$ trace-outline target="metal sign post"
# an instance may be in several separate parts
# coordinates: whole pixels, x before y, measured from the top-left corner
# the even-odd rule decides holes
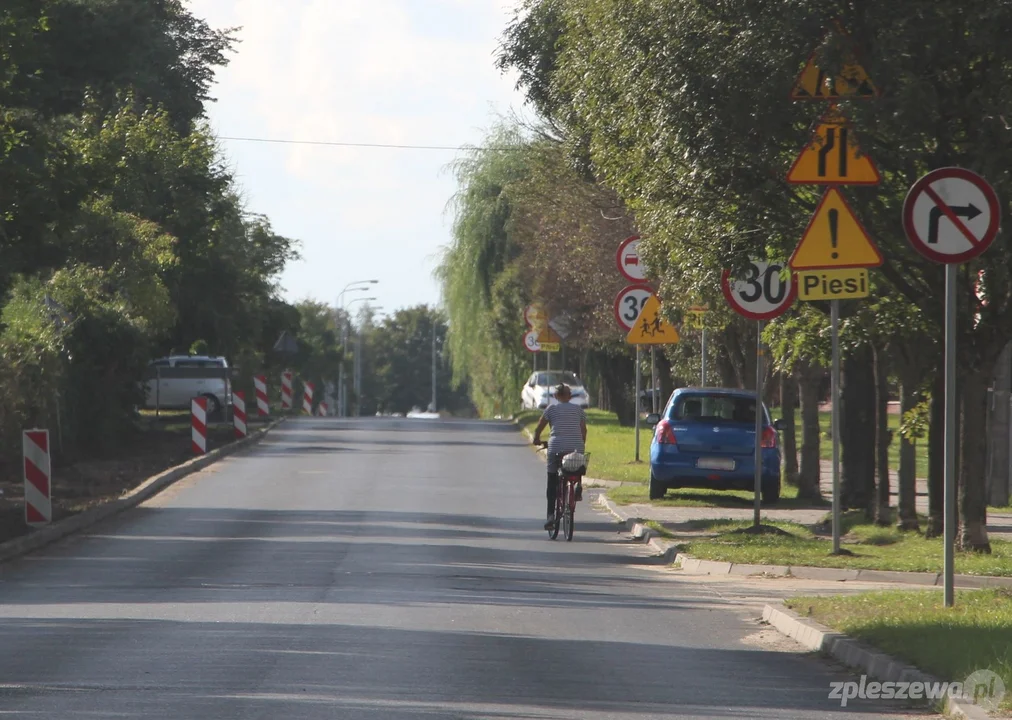
[[[722,278],[723,295],[738,315],[757,321],[755,446],[754,451],[754,526],[758,531],[760,524],[762,462],[763,405],[762,401],[763,361],[762,334],[765,322],[779,317],[791,307],[797,298],[797,286],[794,276],[789,272],[782,276],[785,264],[752,259],[744,278],[732,278],[729,270],[724,272]]]
[[[947,264],[945,279],[945,308],[944,391],[945,418],[944,423],[944,545],[943,562],[944,584],[944,607],[952,607],[954,603],[954,552],[956,519],[956,452],[956,334],[957,310],[956,289],[958,264]]]
[[[707,331],[705,327],[702,331],[701,350],[701,387],[706,387],[707,383]]]
[[[760,525],[760,510],[762,467],[762,450],[763,416],[762,390],[763,382],[763,358],[762,335],[764,322],[760,319],[757,323],[756,370],[756,405],[755,422],[754,477],[754,526],[757,530]]]
[[[839,340],[839,300],[831,300],[832,365],[831,374],[831,396],[832,400],[831,419],[832,441],[832,505],[833,523],[832,532],[833,554],[840,554],[841,493],[840,488],[840,372],[841,364]]]
[[[640,414],[641,370],[640,364],[641,358],[641,346],[636,344],[635,363],[635,398],[634,402],[635,408],[635,461],[640,462]]]
[[[954,605],[954,552],[956,521],[956,435],[957,431],[956,376],[957,273],[958,265],[985,252],[994,240],[1000,227],[1000,204],[996,193],[987,181],[976,173],[961,168],[949,167],[932,171],[918,180],[908,193],[903,210],[904,228],[908,239],[916,251],[931,260],[946,264],[945,287],[944,409],[944,545],[943,556],[944,602],[946,608]]]

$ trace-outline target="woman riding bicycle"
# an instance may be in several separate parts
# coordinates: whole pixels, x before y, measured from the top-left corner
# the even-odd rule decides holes
[[[548,519],[545,525],[546,531],[555,524],[556,501],[556,493],[558,485],[558,470],[563,456],[571,452],[584,452],[587,432],[585,412],[582,408],[569,402],[572,396],[570,388],[563,383],[556,387],[555,397],[558,402],[548,407],[540,420],[534,433],[533,441],[536,446],[541,443],[541,433],[546,425],[550,425],[551,429],[547,451],[547,513]],[[582,483],[577,486],[577,501],[582,497]]]

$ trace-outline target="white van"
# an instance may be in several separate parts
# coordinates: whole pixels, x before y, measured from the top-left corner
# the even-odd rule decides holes
[[[170,356],[152,361],[149,365],[145,381],[146,400],[145,407],[152,409],[189,409],[191,400],[196,397],[206,397],[208,415],[213,416],[232,403],[228,364],[224,357],[196,356]]]

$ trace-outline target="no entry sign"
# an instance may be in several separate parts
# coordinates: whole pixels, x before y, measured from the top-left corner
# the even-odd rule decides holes
[[[933,171],[918,180],[909,192],[904,205],[903,217],[905,232],[914,249],[931,260],[947,264],[956,264],[964,262],[983,253],[995,239],[1000,225],[1000,208],[996,192],[982,177],[971,171],[960,168],[950,167]]]

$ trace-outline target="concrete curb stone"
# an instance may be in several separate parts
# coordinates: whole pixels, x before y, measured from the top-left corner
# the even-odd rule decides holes
[[[863,644],[856,640],[812,620],[802,618],[789,609],[776,607],[767,604],[763,611],[763,621],[784,635],[793,639],[810,650],[825,653],[835,658],[847,666],[863,670],[868,676],[879,682],[914,682],[937,683],[941,681],[917,668]],[[945,698],[945,710],[948,714],[973,720],[989,720],[990,715],[981,707],[963,700]]]
[[[617,505],[607,498],[606,494],[602,493],[598,496],[596,504],[599,508],[607,512],[627,528],[634,538],[643,542],[664,557],[664,562],[669,564],[673,561],[678,549],[678,545],[660,536],[655,530],[628,516],[619,509]]]
[[[228,456],[259,442],[273,429],[284,422],[287,418],[280,418],[244,438],[212,451],[149,478],[132,490],[117,498],[71,516],[38,530],[0,544],[0,563],[32,552],[120,513],[137,506],[158,494],[179,480],[203,469]]]

